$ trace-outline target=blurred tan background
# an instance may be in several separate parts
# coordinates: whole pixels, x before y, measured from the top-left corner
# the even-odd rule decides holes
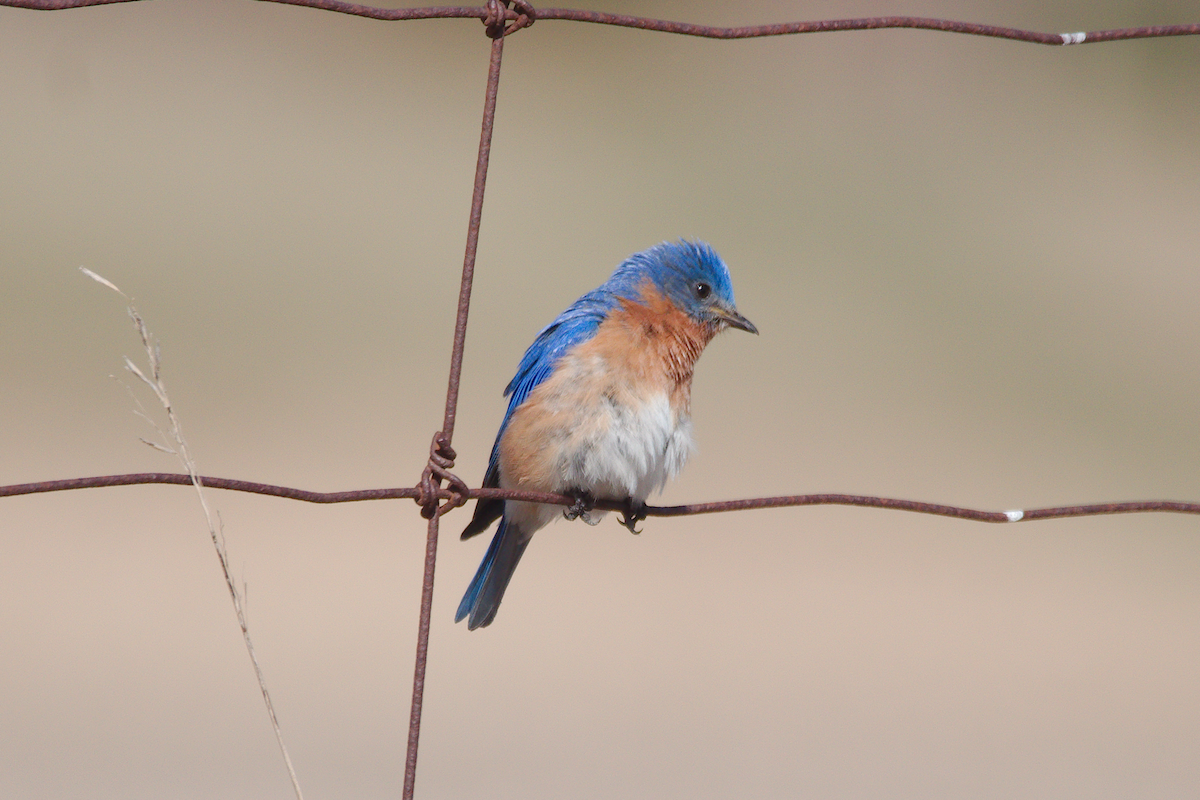
[[[456,440],[459,475],[477,485],[504,405],[500,393],[533,334],[631,252],[679,235],[709,239],[731,264],[740,307],[763,332],[718,339],[699,364],[693,401],[699,453],[662,502],[838,490],[999,509],[1126,499],[1200,499],[1200,146],[1200,37],[1056,48],[923,31],[865,32],[724,43],[544,20],[507,43]],[[141,357],[121,298],[78,274],[84,264],[129,292],[162,345],[166,381],[203,473],[326,490],[415,484],[441,413],[487,61],[487,41],[476,21],[386,23],[237,0],[167,0],[55,13],[0,9],[0,484],[133,471],[177,471],[176,462],[137,441],[149,433],[120,382],[122,356]],[[1002,527],[862,509],[822,508],[650,521],[637,539],[609,520],[597,528],[559,523],[537,536],[492,628],[469,634],[451,615],[486,543],[457,541],[466,511],[444,521],[417,788],[421,797],[1176,798],[1200,793],[1200,518],[1149,514]],[[15,798],[287,798],[289,789],[194,494],[180,487],[133,487],[0,499],[0,796]],[[307,798],[383,798],[400,794],[424,528],[411,502],[323,506],[213,492],[248,603],[252,631]],[[1060,32],[1198,20],[1193,2],[589,2],[568,5],[724,25],[907,12]]]

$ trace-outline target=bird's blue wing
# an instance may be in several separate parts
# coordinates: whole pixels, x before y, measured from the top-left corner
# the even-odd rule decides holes
[[[504,394],[509,397],[508,406],[491,452],[483,486],[489,488],[499,488],[499,442],[513,413],[536,387],[551,375],[562,356],[572,348],[593,336],[609,310],[616,302],[611,296],[598,289],[582,297],[539,333],[522,358],[515,375],[506,388]],[[466,539],[484,531],[502,515],[504,503],[500,499],[478,500],[472,519],[460,537]]]
[[[530,392],[550,376],[558,362],[565,353],[578,344],[592,338],[606,314],[606,309],[594,303],[582,304],[586,296],[564,312],[552,323],[541,331],[523,356],[515,375],[506,388],[504,394],[509,397],[509,404],[502,430],[512,413],[528,396]]]

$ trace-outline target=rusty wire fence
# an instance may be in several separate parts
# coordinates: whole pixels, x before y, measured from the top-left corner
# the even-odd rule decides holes
[[[445,515],[475,498],[505,498],[570,506],[572,497],[471,487],[453,472],[456,455],[453,445],[461,376],[503,54],[506,39],[539,22],[554,20],[589,23],[717,39],[742,39],[814,33],[906,28],[1003,39],[1050,46],[1088,45],[1114,41],[1200,34],[1200,23],[1141,27],[1082,32],[1042,32],[948,20],[898,16],[782,23],[742,27],[717,27],[583,10],[537,8],[525,0],[490,0],[483,6],[387,9],[330,0],[260,0],[388,21],[435,19],[481,20],[490,49],[481,131],[448,374],[443,421],[432,437],[427,465],[415,486],[355,491],[323,492],[210,476],[199,477],[202,486],[324,504],[389,499],[412,499],[428,522],[403,795],[409,799],[414,793],[440,521]],[[1164,501],[1111,502],[1085,505],[991,511],[903,499],[843,494],[806,494],[646,507],[647,516],[670,516],[818,505],[845,505],[907,511],[991,523],[1010,523],[1083,516],[1151,512],[1200,514],[1200,502]],[[170,473],[141,473],[87,477],[0,486],[0,497],[78,489],[143,484],[193,484],[193,476]],[[0,0],[0,5],[37,10],[57,10],[131,2],[140,0]],[[623,503],[600,499],[596,507],[624,511]]]

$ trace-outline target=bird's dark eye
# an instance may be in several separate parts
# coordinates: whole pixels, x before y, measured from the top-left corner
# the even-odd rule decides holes
[[[697,297],[701,300],[707,299],[711,293],[712,289],[709,284],[702,282],[697,282],[694,286],[694,290]]]

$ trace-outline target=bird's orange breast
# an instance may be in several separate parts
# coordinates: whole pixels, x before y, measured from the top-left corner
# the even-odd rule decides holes
[[[613,374],[632,384],[667,393],[673,409],[684,415],[690,414],[690,390],[695,364],[703,350],[715,334],[715,328],[695,321],[662,294],[651,281],[642,285],[640,302],[621,298],[620,304],[599,327],[595,337],[576,348],[580,356],[594,355],[602,360]]]
[[[680,469],[690,450],[690,390],[695,363],[716,330],[693,320],[647,282],[638,301],[625,300],[602,322],[593,337],[564,353],[552,373],[512,414],[500,443],[501,486],[552,491],[573,486],[592,486],[597,482],[625,485],[617,497],[633,495],[641,483],[654,488]],[[610,482],[607,476],[627,476]]]

